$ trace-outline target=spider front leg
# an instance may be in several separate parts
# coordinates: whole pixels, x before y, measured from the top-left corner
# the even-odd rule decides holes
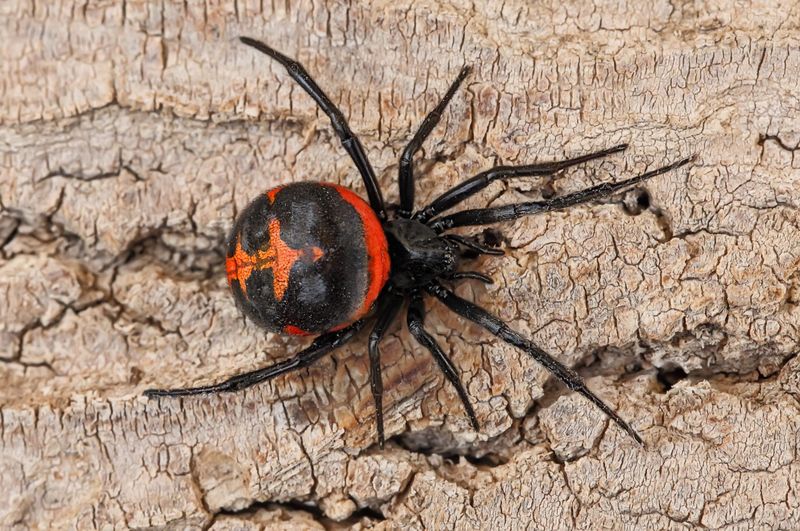
[[[459,74],[437,106],[426,117],[417,132],[404,150],[399,162],[399,171],[400,207],[397,214],[402,217],[409,217],[414,207],[414,195],[413,158],[415,153],[420,149],[422,144],[439,122],[446,107],[463,81],[470,72],[470,68],[466,65]]]
[[[465,318],[481,326],[500,339],[528,354],[571,389],[578,392],[588,399],[619,426],[629,434],[638,444],[643,445],[640,435],[609,406],[587,388],[584,382],[576,372],[562,364],[527,339],[511,329],[502,321],[482,308],[457,296],[452,292],[439,285],[432,285],[425,289],[431,294],[437,298],[450,309]]]
[[[695,157],[691,157],[626,180],[615,183],[603,183],[562,197],[558,197],[544,201],[527,202],[488,208],[466,210],[436,219],[427,224],[438,233],[451,228],[465,226],[483,225],[512,220],[528,215],[564,209],[610,195],[654,177],[668,172],[688,164],[693,161]]]
[[[495,248],[479,243],[475,237],[468,237],[455,234],[446,234],[448,235],[441,236],[446,240],[473,251],[479,254],[484,254],[488,255],[501,256],[505,254],[503,250]]]
[[[629,144],[621,144],[607,149],[558,162],[550,162],[516,166],[498,166],[478,174],[446,191],[415,215],[415,219],[424,223],[435,216],[453,207],[482,190],[495,181],[521,177],[544,176],[552,175],[562,170],[616,153],[626,150]]]
[[[459,271],[454,273],[453,273],[446,278],[449,280],[456,280],[465,279],[478,280],[486,284],[493,284],[494,282],[492,278],[482,273],[475,271]]]
[[[364,181],[370,205],[381,221],[387,219],[385,206],[374,171],[359,140],[350,129],[345,117],[313,79],[299,62],[284,55],[263,43],[248,37],[240,37],[241,42],[267,55],[285,67],[290,75],[315,101],[319,107],[329,118],[333,127],[343,146],[354,162]]]
[[[322,335],[315,339],[311,345],[291,358],[264,368],[238,375],[218,384],[198,387],[171,389],[148,389],[143,394],[148,397],[165,397],[239,391],[289,372],[308,366],[326,354],[342,346],[351,340],[364,324],[364,320],[360,320],[339,331]]]
[[[435,340],[424,328],[424,303],[420,294],[416,292],[408,309],[407,318],[408,329],[414,338],[431,353],[447,379],[454,387],[459,397],[475,431],[480,431],[479,423],[466,391],[461,382],[454,365]]]

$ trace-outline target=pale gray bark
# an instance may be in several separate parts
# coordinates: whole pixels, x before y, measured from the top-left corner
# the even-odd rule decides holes
[[[0,5],[0,388],[0,527],[202,527],[239,529],[359,526],[430,528],[797,528],[800,524],[798,328],[800,324],[800,161],[800,9],[794,4],[583,2],[382,2],[100,3],[10,1]],[[553,160],[629,141],[628,152],[562,175],[552,183],[558,194],[629,175],[696,153],[696,164],[648,182],[652,207],[636,217],[626,214],[620,198],[499,226],[507,255],[478,263],[497,282],[490,287],[467,285],[459,291],[495,312],[589,379],[590,386],[644,434],[643,450],[580,397],[567,393],[532,361],[430,302],[429,328],[453,355],[483,426],[473,434],[453,390],[400,323],[394,326],[383,347],[388,447],[377,449],[364,336],[313,367],[239,394],[179,400],[146,401],[142,389],[212,382],[296,352],[304,343],[264,333],[240,318],[224,281],[222,241],[238,209],[267,187],[296,180],[328,180],[363,191],[363,185],[323,116],[280,67],[236,41],[243,34],[260,38],[302,62],[344,111],[373,161],[388,200],[396,199],[397,156],[465,62],[475,69],[432,135],[418,166],[420,202],[490,165]],[[467,205],[500,204],[540,197],[541,179],[494,185]],[[689,374],[669,390],[657,377],[679,368]]]

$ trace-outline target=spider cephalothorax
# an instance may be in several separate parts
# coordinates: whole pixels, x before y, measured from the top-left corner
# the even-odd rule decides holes
[[[465,210],[449,214],[444,213],[494,181],[529,176],[549,176],[576,165],[625,150],[625,144],[563,161],[517,166],[499,166],[481,173],[448,190],[422,209],[414,210],[413,156],[441,118],[442,112],[470,70],[465,67],[404,150],[399,165],[400,205],[392,217],[388,214],[372,168],[361,145],[341,113],[300,64],[256,40],[242,37],[241,41],[278,61],[329,117],[335,131],[365,182],[369,204],[347,189],[334,184],[307,182],[276,187],[257,197],[238,217],[229,238],[226,265],[228,280],[238,305],[247,316],[265,329],[295,334],[320,334],[310,346],[289,359],[258,370],[242,374],[215,385],[190,388],[146,391],[147,396],[175,396],[240,390],[309,364],[349,341],[369,320],[375,320],[368,346],[379,443],[384,444],[381,371],[379,341],[408,299],[407,324],[412,337],[429,350],[458,394],[474,428],[479,429],[478,421],[454,365],[425,328],[423,294],[432,295],[453,311],[528,354],[569,387],[585,396],[638,442],[643,443],[638,433],[586,387],[581,377],[481,307],[455,295],[440,282],[471,278],[490,283],[492,279],[478,272],[460,270],[463,254],[504,254],[470,237],[447,233],[451,229],[513,220],[526,215],[562,209],[615,193],[691,162],[688,158],[618,183],[604,183],[561,197],[487,208]]]

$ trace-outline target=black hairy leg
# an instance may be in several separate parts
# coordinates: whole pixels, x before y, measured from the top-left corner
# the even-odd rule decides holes
[[[422,222],[426,222],[435,216],[453,207],[487,187],[493,182],[500,180],[507,180],[513,178],[552,175],[565,169],[613,154],[621,152],[628,148],[628,144],[621,144],[611,148],[561,161],[515,166],[498,166],[480,173],[448,190],[435,199],[427,206],[416,214],[415,218]]]
[[[371,207],[375,212],[379,219],[384,220],[388,218],[380,189],[373,169],[359,140],[352,132],[342,112],[336,107],[299,62],[284,55],[261,42],[247,37],[240,37],[241,42],[269,56],[287,69],[290,76],[312,97],[319,107],[329,118],[333,127],[343,146],[352,159],[363,179]]]
[[[399,177],[400,207],[397,214],[402,217],[410,217],[414,206],[414,195],[415,191],[413,171],[413,158],[416,152],[421,148],[422,144],[440,120],[445,109],[459,87],[470,71],[470,67],[464,67],[450,87],[440,102],[427,116],[422,123],[419,129],[402,153],[399,165]]]
[[[311,345],[294,356],[288,359],[260,369],[238,375],[228,379],[218,384],[198,387],[171,389],[148,389],[143,394],[149,397],[162,396],[182,396],[211,393],[239,391],[276,377],[308,366],[327,354],[349,342],[364,325],[364,321],[360,320],[339,331],[327,333],[316,338]]]
[[[500,339],[528,354],[562,382],[570,389],[583,395],[631,436],[638,444],[643,445],[643,441],[639,434],[609,406],[587,388],[584,382],[576,372],[562,364],[530,341],[508,327],[508,325],[481,307],[459,297],[440,285],[432,285],[427,287],[427,291],[438,299],[451,310],[465,318],[479,325]]]
[[[428,225],[438,232],[457,227],[466,226],[483,225],[514,220],[524,216],[545,212],[560,210],[611,195],[659,175],[669,172],[690,163],[693,159],[687,158],[626,180],[614,183],[605,182],[567,195],[546,200],[520,203],[488,208],[465,210],[432,220]]]
[[[379,344],[387,329],[395,319],[403,303],[403,297],[388,289],[380,303],[377,313],[376,322],[369,336],[368,349],[370,364],[370,378],[371,390],[375,406],[377,431],[379,444],[382,448],[385,442],[383,404],[383,390],[380,349]]]
[[[424,329],[424,321],[425,309],[421,294],[415,293],[409,306],[407,314],[407,323],[409,331],[416,340],[430,352],[447,379],[454,387],[461,401],[474,430],[479,431],[479,423],[466,391],[461,382],[456,369],[449,357],[445,354],[433,337]]]

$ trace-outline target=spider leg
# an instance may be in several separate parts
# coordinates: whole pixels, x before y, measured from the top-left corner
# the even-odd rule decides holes
[[[414,193],[413,160],[414,155],[420,148],[422,144],[440,120],[444,110],[454,95],[459,86],[470,72],[470,67],[465,66],[459,74],[437,106],[425,118],[417,132],[404,150],[400,159],[399,168],[399,184],[401,204],[398,214],[402,217],[410,217],[414,204]]]
[[[530,341],[511,329],[501,320],[482,308],[457,296],[440,285],[434,284],[426,288],[428,292],[437,298],[450,309],[465,318],[481,326],[494,335],[509,344],[518,348],[531,356],[572,390],[578,392],[588,399],[619,426],[624,430],[639,444],[644,445],[640,435],[610,407],[588,389],[583,381],[576,372],[562,364]]]
[[[388,328],[395,318],[401,307],[404,297],[387,289],[385,297],[378,310],[376,323],[369,335],[368,348],[370,363],[370,378],[371,390],[375,406],[379,446],[383,448],[385,443],[383,409],[382,397],[383,391],[379,343]]]
[[[455,227],[481,225],[513,220],[521,217],[538,213],[559,210],[610,195],[651,178],[668,172],[692,162],[695,157],[690,157],[626,180],[615,183],[604,183],[560,197],[547,200],[520,203],[487,208],[465,210],[436,219],[428,223],[431,228],[440,233],[445,230]]]
[[[315,339],[311,345],[291,358],[266,367],[232,377],[218,384],[191,388],[165,389],[147,389],[143,394],[148,397],[177,396],[239,391],[289,372],[308,366],[326,354],[342,346],[351,340],[354,336],[364,325],[364,321],[360,320],[341,330],[322,335]]]
[[[490,247],[482,244],[472,237],[466,237],[455,234],[447,234],[442,237],[447,240],[472,250],[480,254],[495,255],[497,256],[505,254],[503,250]]]
[[[482,273],[474,271],[460,271],[453,273],[448,277],[447,276],[448,280],[469,279],[478,280],[487,284],[493,284],[494,282],[492,278]]]
[[[463,201],[483,189],[496,180],[503,180],[520,177],[545,176],[554,174],[567,168],[623,151],[627,148],[629,144],[621,144],[611,148],[562,161],[516,166],[500,166],[484,171],[446,191],[413,217],[419,221],[424,223],[435,216]]]
[[[261,42],[248,37],[239,37],[241,42],[267,55],[285,67],[292,78],[312,97],[319,107],[329,118],[333,127],[343,146],[352,159],[364,181],[369,201],[372,208],[381,221],[387,219],[385,206],[374,171],[358,138],[354,135],[341,111],[335,106],[324,92],[316,83],[300,63],[284,55]]]
[[[410,333],[419,343],[430,351],[440,368],[456,391],[475,431],[479,431],[480,427],[476,415],[454,365],[435,340],[423,327],[425,310],[421,294],[415,293],[407,313],[407,323]]]

